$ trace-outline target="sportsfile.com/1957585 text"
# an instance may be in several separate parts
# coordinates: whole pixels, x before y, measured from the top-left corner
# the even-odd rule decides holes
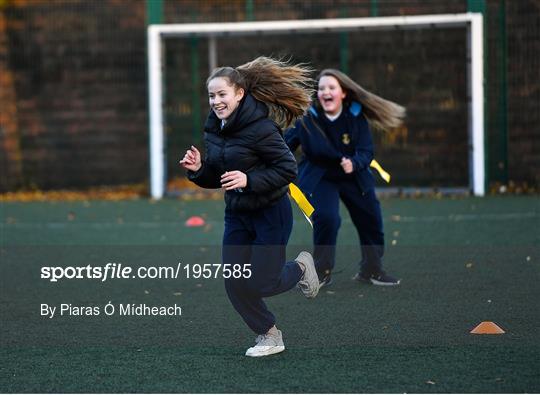
[[[246,264],[242,265],[238,264],[231,265],[227,264],[183,264],[179,262],[176,266],[142,266],[135,268],[131,266],[120,263],[109,263],[104,265],[69,266],[64,267],[58,266],[45,266],[41,267],[40,278],[52,282],[57,282],[61,280],[86,279],[98,280],[102,282],[114,279],[178,279],[182,277],[189,279],[234,278],[248,278],[252,275],[250,264]]]

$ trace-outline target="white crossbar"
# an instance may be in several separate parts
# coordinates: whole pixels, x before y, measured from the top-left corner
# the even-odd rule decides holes
[[[359,30],[446,27],[466,27],[468,31],[468,56],[470,60],[468,89],[470,97],[469,118],[469,135],[472,145],[471,159],[469,164],[472,176],[471,187],[474,195],[482,197],[485,193],[484,133],[484,92],[483,51],[484,43],[482,14],[476,13],[355,18],[304,20],[219,23],[167,24],[149,25],[147,33],[148,39],[150,156],[150,176],[151,196],[155,199],[163,198],[165,188],[165,166],[163,112],[162,69],[162,49],[161,40],[168,37],[191,36],[205,36],[210,38],[229,35],[279,34],[291,33],[312,33],[328,31],[352,31]]]

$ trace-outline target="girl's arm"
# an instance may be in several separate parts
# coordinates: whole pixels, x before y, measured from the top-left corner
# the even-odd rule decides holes
[[[185,157],[179,163],[188,170],[187,175],[189,180],[193,182],[197,185],[203,188],[214,189],[221,187],[220,179],[215,170],[208,163],[207,153],[205,155],[205,159],[201,161],[201,156],[196,147],[192,146],[190,150],[187,151]],[[206,153],[209,151],[206,148]]]
[[[210,189],[214,189],[221,188],[221,185],[219,177],[217,177],[215,172],[212,170],[211,166],[208,165],[206,161],[203,161],[200,169],[195,172],[191,171],[187,171],[188,179],[200,187]]]
[[[374,148],[371,134],[368,122],[364,116],[360,115],[357,120],[359,123],[359,138],[356,145],[355,150],[355,154],[351,159],[353,163],[355,170],[363,170],[369,167],[370,164],[374,157],[374,153],[373,152]]]
[[[284,137],[286,143],[290,150],[293,152],[300,146],[301,142],[299,136],[299,129],[300,127],[299,122],[301,121],[297,121],[294,126],[290,128],[285,132]]]
[[[265,164],[264,168],[251,171],[247,174],[247,189],[256,193],[266,193],[289,184],[297,177],[297,163],[291,151],[279,132],[276,126],[264,130],[262,138],[253,146],[257,154]]]

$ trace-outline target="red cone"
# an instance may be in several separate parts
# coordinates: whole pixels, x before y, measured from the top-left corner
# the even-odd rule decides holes
[[[198,216],[193,216],[189,218],[188,218],[185,223],[185,226],[190,227],[198,227],[203,226],[205,225],[205,221],[202,217]]]

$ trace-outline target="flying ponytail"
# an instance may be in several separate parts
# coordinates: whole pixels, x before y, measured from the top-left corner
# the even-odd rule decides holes
[[[229,67],[222,67],[214,70],[207,80],[207,84],[212,79],[218,77],[226,77],[233,84],[246,90],[256,99],[266,104],[270,110],[270,115],[281,127],[287,127],[304,114],[309,107],[314,93],[314,81],[310,76],[313,70],[303,64],[293,64],[267,57],[259,57],[235,68]]]
[[[363,107],[364,114],[372,126],[380,130],[385,130],[395,128],[401,125],[406,114],[405,108],[391,101],[382,98],[364,89],[344,73],[335,69],[325,69],[318,75],[318,80],[324,76],[331,76],[337,79],[341,87],[346,94],[344,101],[349,102],[354,100],[360,103]],[[316,106],[320,107],[320,103],[317,102]]]

